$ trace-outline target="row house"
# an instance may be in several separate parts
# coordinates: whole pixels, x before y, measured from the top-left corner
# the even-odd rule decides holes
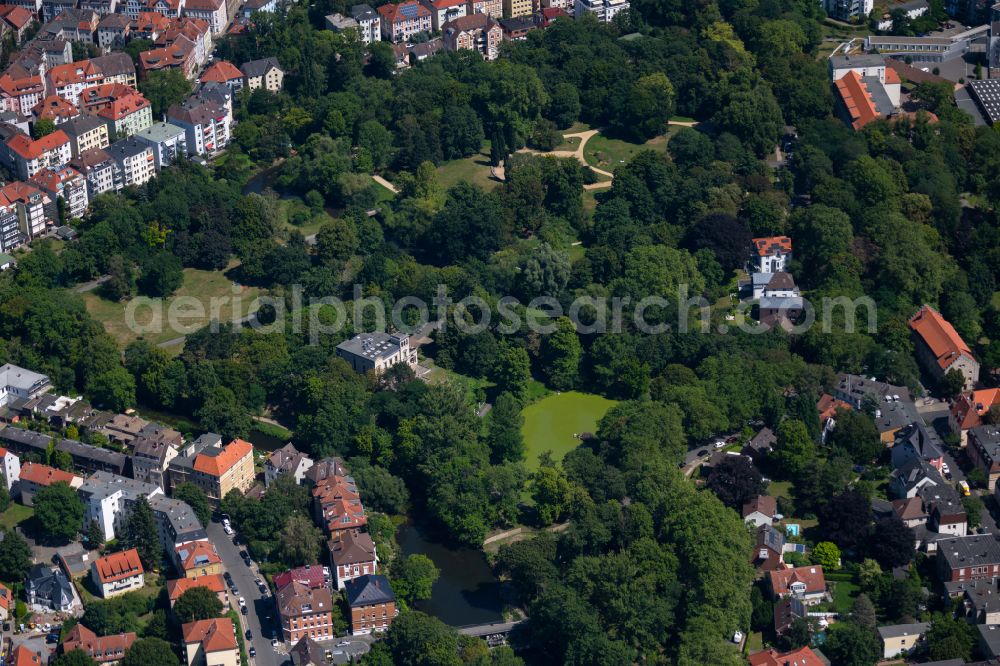
[[[199,94],[191,97],[182,104],[171,106],[167,113],[167,121],[182,128],[186,131],[187,152],[192,155],[214,154],[225,148],[230,141],[232,120],[231,112],[223,103]]]
[[[152,110],[151,103],[141,94],[132,88],[118,84],[110,84],[115,91],[109,95],[107,101],[91,112],[104,121],[108,128],[109,134],[118,138],[122,138],[131,136],[146,129],[152,125]],[[83,92],[83,98],[87,98],[94,89],[89,89]],[[109,87],[102,85],[99,89]]]
[[[381,575],[364,575],[345,583],[346,596],[350,612],[350,625],[352,634],[361,635],[387,631],[398,614],[394,593],[387,578]]]
[[[184,15],[190,17],[203,20],[209,25],[212,35],[218,35],[225,30],[230,18],[226,0],[187,0],[184,9]]]
[[[171,552],[174,563],[178,571],[186,578],[191,578],[218,575],[222,575],[223,571],[222,561],[215,547],[210,541],[200,540],[181,544],[175,547]]]
[[[104,122],[93,116],[83,115],[77,118],[62,124],[60,128],[69,138],[72,157],[77,158],[83,153],[95,149],[104,149],[110,145],[108,127]]]
[[[276,605],[279,613],[284,641],[294,644],[305,636],[320,641],[335,639],[336,634],[333,624],[333,614],[334,606],[331,591],[324,586],[314,588],[293,580],[277,590],[276,597]]]
[[[32,139],[24,134],[18,134],[9,139],[6,143],[6,156],[8,165],[12,166],[19,178],[27,180],[44,168],[59,167],[69,162],[72,158],[69,137],[61,130],[57,130],[39,139]]]
[[[152,151],[148,145],[133,138],[118,140],[110,146],[106,152],[117,165],[121,172],[121,182],[124,187],[139,186],[151,180],[155,175],[155,166]]]
[[[77,623],[68,632],[62,645],[63,652],[68,653],[74,650],[81,650],[91,659],[99,664],[115,664],[122,660],[126,652],[138,638],[134,632],[130,632],[105,636],[98,636],[83,624]]]
[[[243,88],[244,82],[244,77],[242,72],[233,64],[225,60],[218,60],[204,70],[199,78],[200,83],[214,82],[226,85],[236,94]]]
[[[189,17],[170,19],[166,28],[153,39],[154,47],[165,47],[173,44],[181,35],[194,43],[194,59],[198,67],[204,66],[208,61],[213,49],[212,33],[207,22],[203,20]]]
[[[450,51],[471,50],[478,52],[487,60],[495,60],[499,54],[499,48],[503,38],[503,33],[500,25],[484,14],[473,14],[450,21],[443,26],[443,39],[445,49]]]
[[[143,497],[149,501],[163,494],[161,487],[122,476],[104,472],[95,472],[83,482],[79,489],[80,498],[86,509],[85,518],[88,524],[94,521],[102,531],[105,541],[110,541],[119,537],[134,506]]]
[[[187,79],[193,78],[197,69],[198,63],[196,58],[197,50],[195,43],[183,35],[179,35],[170,45],[142,52],[139,55],[144,76],[148,76],[151,72],[169,69],[179,69]]]
[[[46,217],[54,222],[60,222],[57,202],[61,199],[64,203],[64,211],[66,219],[81,218],[86,214],[89,204],[86,179],[77,171],[68,165],[63,167],[53,168],[47,168],[40,171],[31,179],[31,183],[45,193],[52,204],[46,213]]]
[[[445,23],[458,19],[467,15],[467,0],[421,0],[422,4],[431,12],[432,28],[436,33],[442,30]]]
[[[79,4],[79,8],[95,12],[101,17],[103,17],[116,14],[119,4],[117,0],[80,0]]]
[[[144,571],[137,549],[133,548],[128,550],[110,554],[95,560],[91,566],[91,581],[102,598],[107,599],[141,589],[145,586]]]
[[[30,115],[31,111],[42,99],[44,95],[44,88],[41,76],[22,73],[18,67],[11,67],[0,76],[0,110],[14,112],[21,116]]]
[[[46,488],[57,482],[65,483],[74,489],[78,489],[83,483],[83,479],[77,475],[50,467],[39,463],[33,463],[27,462],[21,468],[19,479],[19,485],[21,497],[21,503],[29,507],[33,505],[33,498],[41,489]]]
[[[109,53],[113,50],[121,50],[130,39],[131,27],[131,20],[123,14],[117,13],[109,13],[102,18],[98,25],[97,32],[97,43],[104,53]]]
[[[374,543],[370,535],[357,529],[339,531],[328,543],[328,549],[330,554],[331,568],[338,589],[344,589],[347,582],[361,576],[377,573],[377,567],[378,559]]]
[[[430,10],[415,0],[411,0],[397,4],[388,4],[378,7],[383,40],[396,43],[409,41],[413,35],[421,32],[430,33],[433,28],[433,19]]]
[[[220,501],[233,489],[245,494],[253,484],[255,475],[252,444],[240,439],[235,439],[223,446],[219,435],[204,435],[184,449],[178,457],[171,461],[169,468],[171,491],[184,482],[189,482],[199,487],[206,495],[211,505],[217,507]]]
[[[183,128],[169,123],[162,122],[153,125],[140,133],[136,134],[134,138],[148,145],[153,152],[155,169],[159,170],[171,165],[179,159],[187,156],[186,134]]]
[[[70,166],[83,175],[87,181],[88,193],[89,198],[93,198],[100,194],[108,192],[118,192],[123,189],[122,174],[117,164],[105,149],[99,148],[92,148],[81,153],[70,161]]]
[[[279,93],[283,87],[284,70],[280,66],[276,58],[270,57],[247,62],[241,66],[240,70],[244,78],[244,86],[252,91],[261,88],[273,93]]]
[[[240,648],[237,641],[233,621],[228,618],[216,618],[183,624],[181,629],[186,661],[189,666],[239,666],[241,662]]]
[[[59,125],[75,118],[80,115],[78,108],[73,104],[66,100],[56,95],[50,95],[44,99],[32,109],[32,115],[35,121],[42,120],[51,120],[54,124]]]
[[[965,381],[963,390],[971,390],[979,378],[980,367],[970,348],[950,323],[937,310],[925,304],[908,322],[913,334],[918,358],[924,367],[936,378],[940,380],[950,371],[957,370],[963,375]]]
[[[135,69],[131,59],[127,54],[118,52],[95,58],[76,62],[51,68],[46,74],[46,87],[50,94],[55,93],[75,104],[79,104],[82,91],[91,87],[117,83],[135,87],[137,82]]]
[[[51,205],[51,198],[32,184],[19,181],[14,181],[0,188],[0,203],[7,207],[12,207],[17,218],[19,227],[26,240],[34,239],[44,233],[47,223],[46,209]]]
[[[133,455],[132,459],[133,477],[164,488],[169,488],[168,469],[171,461],[178,456],[180,449],[184,442],[182,434],[174,429],[157,424],[147,424],[137,434],[131,443]],[[150,146],[154,153],[154,164],[156,164],[156,149],[137,135],[136,139]]]
[[[15,38],[16,44],[21,44],[24,40],[26,34],[35,20],[34,14],[26,8],[11,4],[0,5],[0,19],[12,32]]]
[[[61,38],[70,42],[94,43],[100,18],[97,12],[90,10],[78,8],[64,10],[47,25],[45,29],[57,31]]]

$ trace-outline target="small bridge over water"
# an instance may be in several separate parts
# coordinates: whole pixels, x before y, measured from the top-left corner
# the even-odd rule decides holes
[[[477,637],[484,639],[490,648],[498,647],[506,644],[510,633],[517,627],[527,621],[523,619],[515,622],[505,622],[463,626],[457,629],[460,634]]]

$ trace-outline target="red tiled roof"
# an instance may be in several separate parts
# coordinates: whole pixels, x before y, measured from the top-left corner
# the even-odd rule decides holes
[[[9,609],[14,599],[11,590],[4,584],[0,583],[0,608]]]
[[[293,569],[277,574],[273,578],[275,588],[279,590],[292,581],[298,582],[308,587],[313,588],[321,587],[325,585],[325,578],[322,565],[310,565]]]
[[[114,635],[99,637],[91,630],[82,624],[76,624],[67,634],[63,646],[63,651],[68,652],[74,649],[80,649],[93,659],[100,663],[121,661],[124,654],[137,638],[136,634],[131,632]]]
[[[446,9],[452,7],[464,5],[466,4],[465,0],[431,0],[430,3],[435,9]]]
[[[952,417],[959,429],[966,430],[983,424],[982,417],[988,413],[993,405],[1000,404],[1000,389],[993,388],[977,390],[970,393],[960,395],[952,405],[950,409]]]
[[[879,118],[875,104],[867,87],[858,73],[852,70],[847,73],[835,82],[838,94],[850,117],[852,127],[856,130]]]
[[[217,594],[225,591],[225,584],[222,576],[218,574],[184,578],[167,581],[166,585],[169,601],[174,602],[181,597],[187,590],[198,587],[204,587]]]
[[[795,568],[769,572],[772,589],[776,595],[782,595],[790,593],[792,584],[798,582],[804,583],[806,593],[816,593],[825,591],[825,579],[822,567],[809,565]]]
[[[214,476],[220,477],[228,471],[242,459],[246,456],[252,454],[253,448],[251,444],[241,439],[236,438],[228,444],[216,455],[199,454],[195,458],[193,467],[196,471]]]
[[[885,71],[885,84],[892,85],[901,84],[901,80],[898,73],[893,68],[887,67]]]
[[[151,106],[151,104],[142,94],[135,91],[127,86],[123,86],[131,91],[129,94],[112,100],[101,108],[96,114],[101,117],[115,121],[120,120],[132,114],[140,111]]]
[[[31,199],[39,194],[39,189],[33,185],[20,181],[14,181],[0,188],[0,196],[11,202],[29,203]]]
[[[219,60],[204,70],[199,79],[202,82],[215,81],[223,84],[235,79],[242,80],[243,76],[241,71],[233,64],[224,60]]]
[[[184,644],[201,643],[206,653],[237,649],[237,645],[233,623],[229,618],[217,618],[206,620],[198,621],[181,625]]]
[[[23,644],[17,647],[14,651],[11,666],[41,666],[42,662],[40,655]]]
[[[25,8],[20,6],[10,5],[3,5],[0,11],[0,17],[15,29],[19,31],[31,23],[34,19],[32,12]]]
[[[920,518],[926,518],[927,514],[923,507],[923,501],[919,496],[907,499],[898,499],[891,502],[893,509],[899,518],[904,521]]]
[[[909,320],[909,326],[923,341],[935,356],[939,365],[943,369],[949,368],[962,354],[974,359],[969,347],[950,323],[946,320],[932,307],[925,305]]]
[[[220,563],[221,560],[213,544],[207,541],[195,541],[185,543],[177,546],[176,551],[181,559],[181,566],[185,571],[193,568]]]
[[[40,76],[15,77],[6,71],[0,78],[0,91],[11,97],[16,97],[27,94],[37,93],[41,93],[43,89],[42,81]]]
[[[48,192],[58,192],[60,187],[63,183],[81,175],[77,170],[67,166],[56,170],[48,168],[43,169],[38,172],[30,179],[32,183],[37,185]]]
[[[34,140],[23,134],[16,135],[8,140],[7,146],[24,159],[36,159],[45,153],[69,142],[68,136],[61,130],[57,130],[39,139]]]
[[[825,662],[820,659],[808,646],[786,653],[781,653],[773,648],[749,656],[750,666],[826,666]]]
[[[127,579],[144,573],[137,549],[132,549],[111,554],[94,561],[93,566],[97,573],[99,579],[103,584]]]
[[[31,111],[40,119],[47,119],[54,120],[58,118],[72,118],[79,115],[79,111],[72,103],[57,95],[50,95],[37,104]]]
[[[792,253],[792,242],[790,238],[786,236],[778,236],[774,237],[765,237],[752,239],[753,246],[760,257],[776,254]]]
[[[187,0],[185,4],[185,10],[216,11],[220,9],[224,4],[224,0]]]
[[[834,416],[838,410],[852,410],[852,406],[848,403],[842,400],[837,399],[828,394],[824,393],[820,398],[816,406],[821,423],[825,423],[830,418]]]
[[[20,474],[20,480],[30,482],[42,486],[48,486],[56,482],[64,482],[70,485],[77,477],[70,473],[41,464],[29,462],[22,466]]]

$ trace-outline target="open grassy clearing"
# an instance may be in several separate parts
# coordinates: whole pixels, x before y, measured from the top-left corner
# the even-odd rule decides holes
[[[7,510],[0,514],[0,527],[5,531],[9,531],[18,525],[32,518],[34,514],[33,508],[14,503],[11,503]]]
[[[88,312],[123,346],[137,339],[145,339],[156,345],[193,332],[206,325],[214,318],[224,323],[232,321],[246,316],[261,290],[255,287],[237,286],[225,275],[225,271],[209,271],[185,268],[183,285],[170,298],[134,302],[131,320],[136,324],[135,331],[128,323],[129,302],[114,302],[103,298],[98,289],[82,294]],[[177,323],[176,327],[170,324],[171,319]],[[235,260],[228,268],[236,266]],[[218,299],[213,306],[212,298]],[[155,308],[148,303],[157,304]]]
[[[668,139],[675,129],[673,126],[670,131],[662,135],[657,136],[644,143],[634,143],[597,134],[588,141],[584,149],[584,157],[589,165],[609,171],[628,162],[637,154],[643,150],[664,150]]]
[[[490,169],[490,147],[489,142],[485,142],[483,148],[476,154],[469,157],[445,162],[438,166],[437,171],[439,184],[446,189],[462,181],[468,181],[478,185],[488,190],[495,188],[498,182],[491,178]]]
[[[555,460],[561,460],[566,453],[576,448],[581,442],[574,434],[595,432],[599,421],[616,402],[602,396],[572,391],[552,394],[527,406],[522,413],[525,420],[522,430],[525,439],[526,455],[525,465],[529,471],[537,469],[540,455],[545,451],[551,451]]]

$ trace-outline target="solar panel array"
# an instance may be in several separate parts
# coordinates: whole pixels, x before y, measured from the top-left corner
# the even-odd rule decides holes
[[[419,13],[419,5],[415,4],[402,4],[398,8],[399,13],[403,15],[404,17],[412,19],[417,17]]]
[[[986,115],[990,123],[993,124],[1000,121],[1000,80],[990,80],[972,80],[969,85],[974,97]]]

